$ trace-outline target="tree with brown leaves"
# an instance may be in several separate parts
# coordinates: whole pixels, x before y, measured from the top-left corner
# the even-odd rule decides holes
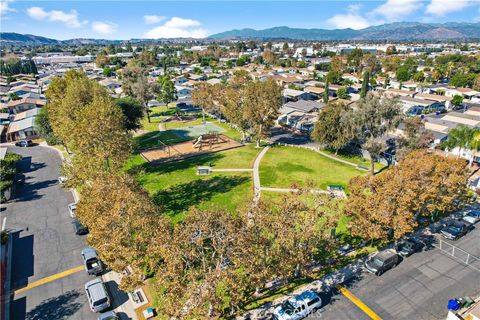
[[[399,165],[389,169],[376,176],[357,177],[352,179],[349,186],[351,194],[348,199],[345,209],[345,213],[352,218],[350,227],[353,234],[372,240],[378,239],[387,240],[389,233],[393,231],[393,238],[398,239],[414,230],[420,217],[431,218],[438,214],[445,214],[455,210],[464,203],[467,195],[467,186],[468,174],[463,162],[452,158],[448,158],[422,150],[410,152]]]

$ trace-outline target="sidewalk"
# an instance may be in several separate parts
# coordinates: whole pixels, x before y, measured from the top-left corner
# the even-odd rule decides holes
[[[119,315],[120,319],[125,320],[127,319],[138,320],[131,300],[130,299],[128,294],[120,290],[118,286],[121,280],[122,275],[113,271],[109,271],[102,276],[103,281],[107,287],[111,295],[112,301],[112,305],[115,312]]]
[[[258,319],[268,319],[269,315],[273,313],[274,306],[277,306],[290,297],[301,293],[307,290],[312,290],[318,292],[327,292],[335,287],[352,279],[361,272],[365,259],[366,258],[361,258],[353,263],[320,279],[311,282],[285,295],[265,304],[258,308],[251,310],[236,318],[237,320]]]
[[[12,246],[12,238],[10,234],[8,240],[5,245],[0,245],[0,320],[9,320],[10,316],[11,284],[11,268]]]

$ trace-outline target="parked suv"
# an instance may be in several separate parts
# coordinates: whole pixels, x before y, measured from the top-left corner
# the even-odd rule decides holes
[[[99,260],[95,249],[91,247],[85,247],[81,252],[81,254],[83,261],[85,269],[89,275],[97,275],[103,272],[104,268],[102,262]]]
[[[408,257],[414,253],[422,250],[424,246],[425,245],[418,240],[418,239],[411,237],[407,238],[400,243],[397,247],[397,250],[398,254],[404,257]]]
[[[93,312],[102,312],[110,307],[110,299],[104,284],[101,279],[97,278],[90,281],[85,284],[85,289],[90,307]]]
[[[473,226],[469,224],[464,222],[458,221],[453,220],[448,223],[440,232],[444,238],[451,240],[456,240],[460,238],[470,231],[472,227]]]
[[[379,276],[388,270],[395,267],[399,262],[399,257],[395,251],[396,250],[388,249],[387,250],[381,251],[371,257],[365,261],[365,267],[369,272],[373,273],[378,276]]]
[[[308,290],[296,296],[287,300],[280,305],[275,308],[273,312],[273,317],[278,320],[296,320],[304,318],[318,309],[322,306],[322,302],[320,297],[314,292],[310,290]]]

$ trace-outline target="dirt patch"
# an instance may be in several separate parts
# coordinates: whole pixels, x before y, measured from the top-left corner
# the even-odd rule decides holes
[[[210,143],[205,141],[203,144],[195,143],[198,140],[191,140],[177,144],[167,145],[157,148],[148,150],[141,153],[141,154],[148,162],[155,163],[161,163],[173,161],[209,153],[222,151],[242,146],[242,144],[224,135],[218,135],[218,139],[216,139]]]

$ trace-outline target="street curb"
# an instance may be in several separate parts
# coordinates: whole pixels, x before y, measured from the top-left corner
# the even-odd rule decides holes
[[[4,285],[5,293],[5,320],[9,320],[10,318],[10,301],[12,297],[12,295],[10,291],[11,289],[11,267],[12,253],[13,239],[10,233],[9,236],[7,244],[7,266],[5,282],[5,287]]]

